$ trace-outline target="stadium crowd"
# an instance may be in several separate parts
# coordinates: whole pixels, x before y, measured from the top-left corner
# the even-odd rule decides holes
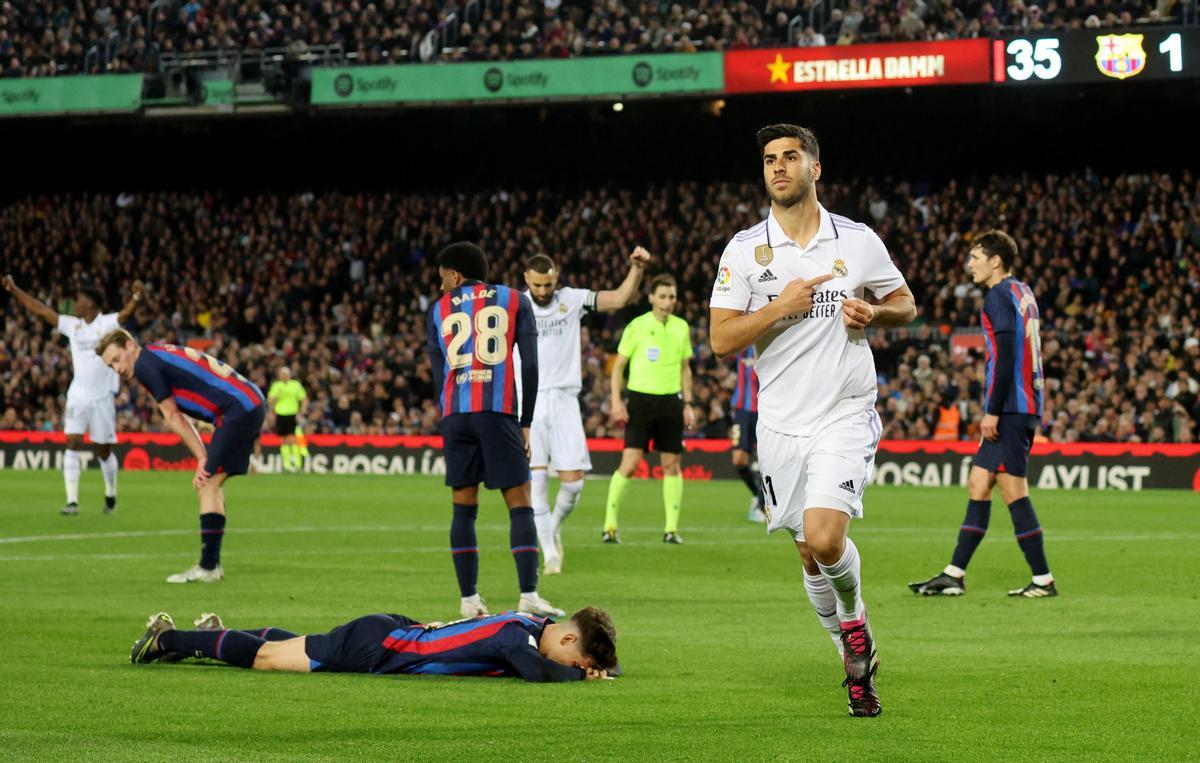
[[[658,4],[620,0],[384,0],[311,0],[306,3],[271,3],[254,0],[79,0],[73,4],[6,0],[0,3],[0,78],[64,74],[153,71],[162,53],[183,54],[280,48],[297,55],[319,45],[340,48],[352,63],[366,64],[420,61],[503,60],[619,53],[683,52],[796,45],[813,46],[912,40],[938,40],[987,36],[1004,32],[1083,28],[1125,28],[1142,24],[1179,23],[1186,0],[782,0],[710,0]]]
[[[309,432],[410,434],[435,432],[439,417],[424,349],[424,311],[438,291],[433,255],[453,239],[478,240],[493,259],[493,280],[520,285],[524,258],[543,251],[557,258],[567,284],[608,289],[621,281],[633,246],[643,244],[657,257],[651,269],[673,272],[680,281],[680,311],[694,328],[696,399],[707,416],[692,436],[725,436],[735,378],[732,362],[715,359],[706,344],[707,301],[717,261],[730,236],[764,216],[761,189],[751,184],[688,182],[628,190],[499,189],[454,195],[305,193],[240,197],[205,192],[27,197],[0,208],[0,251],[16,282],[61,312],[70,313],[76,287],[86,282],[102,287],[115,311],[135,277],[151,287],[128,326],[146,339],[180,342],[198,339],[265,389],[283,364],[310,390]],[[1047,397],[1042,436],[1054,441],[1195,442],[1200,409],[1200,178],[1191,172],[1101,177],[1089,171],[1069,176],[1000,177],[928,187],[896,180],[822,183],[825,207],[869,223],[886,242],[917,298],[920,316],[911,328],[871,334],[881,383],[879,403],[889,438],[974,439],[981,414],[983,366],[978,313],[983,297],[962,268],[971,232],[999,225],[1015,234],[1024,255],[1016,274],[1030,283],[1039,299]],[[68,347],[50,328],[7,299],[0,345],[0,429],[58,430],[71,371]],[[648,308],[644,300],[612,316],[592,315],[583,329],[585,427],[591,436],[614,435],[607,418],[607,371],[624,322]],[[119,428],[129,431],[158,428],[151,400],[137,388],[123,384],[118,399]]]

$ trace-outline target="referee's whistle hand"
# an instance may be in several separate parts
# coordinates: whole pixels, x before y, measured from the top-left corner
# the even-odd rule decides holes
[[[794,279],[785,286],[778,298],[774,301],[786,315],[798,314],[806,312],[812,307],[815,288],[821,284],[831,280],[834,276],[828,273],[809,279]]]
[[[622,401],[618,400],[613,402],[610,413],[610,418],[614,424],[625,424],[629,419],[628,409]]]

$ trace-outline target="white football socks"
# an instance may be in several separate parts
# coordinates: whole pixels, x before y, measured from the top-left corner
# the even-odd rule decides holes
[[[538,540],[544,560],[552,561],[556,560],[558,556],[554,539],[554,518],[550,511],[548,491],[548,476],[545,469],[534,469],[531,476],[531,501]]]
[[[561,526],[563,522],[575,508],[580,498],[584,485],[583,479],[573,482],[561,482],[556,498],[553,514],[556,529]]]
[[[860,582],[861,564],[858,550],[851,539],[846,538],[844,552],[841,558],[832,565],[818,564],[822,572],[828,579],[832,586],[837,602],[837,617],[842,622],[851,622],[861,619],[865,616],[865,610],[861,596],[861,587]]]
[[[829,580],[820,571],[814,577],[804,570],[804,587],[818,619],[833,641],[839,653],[843,653],[843,646],[841,638],[839,621],[837,615],[837,601]]]
[[[81,458],[78,451],[68,450],[64,454],[63,469],[65,486],[68,504],[78,503],[79,484],[81,469]]]
[[[105,493],[106,497],[116,497],[117,491],[118,462],[115,453],[110,453],[108,458],[101,460],[100,464],[105,486]]]

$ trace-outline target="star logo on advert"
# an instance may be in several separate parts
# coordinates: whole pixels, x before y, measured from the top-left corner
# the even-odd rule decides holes
[[[788,62],[784,61],[781,53],[777,53],[774,62],[766,64],[766,68],[770,71],[770,83],[773,84],[779,82],[786,84],[789,82],[789,71],[792,65]]]

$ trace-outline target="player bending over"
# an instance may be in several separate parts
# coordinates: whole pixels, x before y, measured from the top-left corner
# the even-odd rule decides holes
[[[270,671],[485,676],[518,676],[530,682],[557,682],[605,678],[617,673],[616,632],[610,616],[602,608],[586,607],[561,624],[530,613],[512,611],[448,623],[422,623],[398,614],[373,614],[354,619],[323,634],[302,636],[274,627],[234,630],[225,629],[218,616],[208,613],[195,622],[199,630],[177,631],[169,614],[160,612],[150,618],[145,633],[134,643],[130,657],[131,663],[172,662],[191,657],[216,659],[239,667]]]
[[[155,399],[165,422],[198,461],[192,483],[199,496],[201,551],[200,561],[188,569],[167,578],[170,583],[215,582],[223,578],[220,554],[226,519],[226,510],[222,486],[229,477],[245,474],[265,417],[265,400],[260,389],[224,362],[192,348],[165,344],[139,345],[128,332],[118,329],[103,336],[95,350],[102,360],[119,375],[131,381],[136,378]],[[215,426],[207,450],[194,425],[183,414]]]

